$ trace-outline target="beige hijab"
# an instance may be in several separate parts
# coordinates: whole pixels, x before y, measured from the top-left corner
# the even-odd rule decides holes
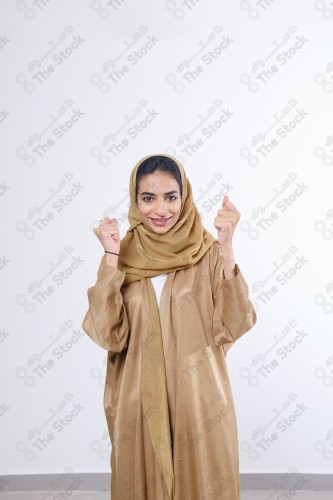
[[[131,173],[129,185],[130,199],[130,206],[128,216],[130,226],[121,242],[118,263],[118,269],[127,273],[123,284],[124,286],[135,281],[189,267],[201,259],[216,239],[202,225],[202,220],[193,200],[191,185],[181,164],[174,156],[163,154],[157,154],[172,159],[177,165],[180,170],[183,188],[182,195],[181,212],[177,223],[168,231],[164,234],[159,234],[144,226],[141,221],[135,197],[136,173],[141,163],[152,155],[145,156],[137,162]]]
[[[142,355],[142,364],[140,378],[140,394],[143,410],[147,420],[153,448],[162,473],[170,500],[174,499],[174,479],[170,424],[168,406],[166,374],[160,319],[155,291],[149,278],[160,274],[167,273],[190,267],[202,258],[216,239],[203,227],[200,215],[193,201],[191,185],[187,178],[183,167],[176,158],[170,155],[157,154],[170,158],[177,164],[181,174],[182,182],[182,199],[180,216],[177,222],[170,230],[163,234],[158,234],[149,228],[145,227],[141,221],[135,198],[136,173],[140,164],[152,155],[145,156],[136,164],[131,173],[129,186],[130,196],[130,205],[128,217],[130,226],[120,244],[120,255],[118,261],[118,269],[126,273],[123,286],[142,279],[147,279],[149,295],[149,315],[147,332]]]

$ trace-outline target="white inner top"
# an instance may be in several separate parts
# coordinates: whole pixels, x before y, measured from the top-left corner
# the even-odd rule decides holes
[[[150,278],[155,290],[155,292],[157,299],[158,306],[160,309],[160,300],[163,287],[168,274],[163,274],[153,277]]]

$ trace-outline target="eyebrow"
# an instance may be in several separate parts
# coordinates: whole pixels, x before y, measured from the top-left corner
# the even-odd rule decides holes
[[[140,196],[145,195],[154,196],[154,193],[148,192],[143,192],[139,194],[142,195]],[[174,190],[166,193],[165,194],[165,195],[178,194],[178,191]]]

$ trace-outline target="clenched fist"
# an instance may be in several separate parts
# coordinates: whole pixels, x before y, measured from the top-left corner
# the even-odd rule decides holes
[[[240,212],[236,208],[229,200],[228,196],[224,196],[222,204],[222,208],[218,210],[217,216],[214,220],[214,225],[218,232],[218,239],[221,246],[222,247],[232,246],[232,239],[234,232],[236,226],[240,218]]]
[[[107,216],[100,221],[99,227],[93,229],[94,234],[98,237],[103,247],[106,251],[113,252],[119,254],[120,248],[120,234],[118,224],[116,219],[109,219]]]

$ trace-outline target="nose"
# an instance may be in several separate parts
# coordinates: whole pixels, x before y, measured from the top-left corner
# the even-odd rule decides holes
[[[160,202],[157,202],[155,210],[155,212],[158,217],[162,217],[166,215],[167,211],[164,201]]]

